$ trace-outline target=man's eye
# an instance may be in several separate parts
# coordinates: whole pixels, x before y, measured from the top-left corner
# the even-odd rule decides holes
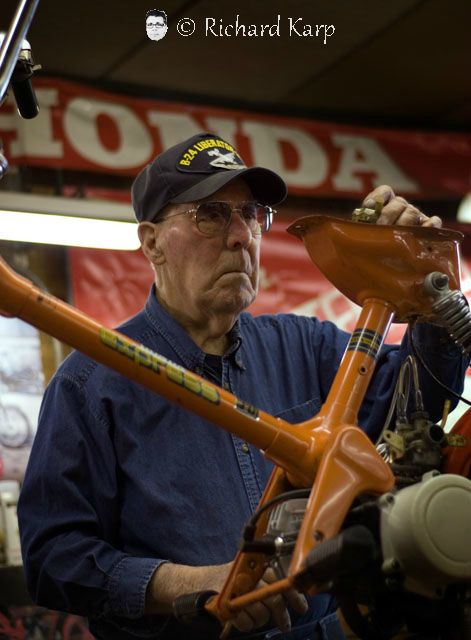
[[[221,209],[220,203],[209,203],[203,207],[200,207],[198,211],[200,215],[207,219],[216,219],[220,217],[224,217],[224,213]]]
[[[247,220],[252,220],[257,218],[257,206],[251,203],[247,204],[242,207],[242,213],[243,217]]]

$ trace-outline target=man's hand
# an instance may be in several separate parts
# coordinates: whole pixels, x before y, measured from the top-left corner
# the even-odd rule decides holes
[[[377,201],[382,199],[383,205],[381,214],[376,224],[393,225],[404,225],[409,226],[416,225],[424,227],[435,227],[439,228],[443,225],[441,219],[437,216],[427,216],[401,196],[396,196],[392,188],[386,185],[378,187],[368,194],[364,200],[363,206],[374,209]]]
[[[233,622],[234,626],[241,631],[250,631],[268,624],[271,619],[272,624],[284,632],[291,630],[291,619],[287,608],[288,606],[301,614],[307,613],[308,605],[305,596],[294,589],[291,589],[282,595],[277,595],[259,602],[250,605],[239,613]],[[276,577],[272,569],[267,569],[264,574],[258,585],[259,588],[276,581]]]
[[[165,563],[156,570],[149,583],[146,594],[146,600],[145,613],[171,615],[173,601],[181,595],[194,592],[208,590],[221,591],[233,563],[203,567],[192,567],[184,565]],[[239,630],[244,632],[259,628],[271,622],[285,632],[291,628],[291,622],[287,607],[288,605],[301,614],[306,612],[308,608],[306,597],[293,589],[282,595],[277,595],[260,602],[250,605],[238,613],[233,622],[234,626]],[[276,580],[273,570],[268,568],[258,586],[262,587]]]

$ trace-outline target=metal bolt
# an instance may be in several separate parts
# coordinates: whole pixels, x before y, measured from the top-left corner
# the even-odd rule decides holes
[[[448,285],[449,279],[447,275],[443,273],[438,272],[434,272],[432,276],[432,282],[434,286],[438,289],[442,289],[446,287]]]
[[[380,501],[382,504],[389,505],[393,505],[395,501],[394,495],[391,493],[386,493],[388,494],[384,494],[380,499]]]

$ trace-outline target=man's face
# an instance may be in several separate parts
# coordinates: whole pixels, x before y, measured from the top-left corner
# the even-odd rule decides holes
[[[260,235],[253,235],[247,224],[237,212],[233,212],[229,227],[219,236],[209,237],[202,234],[189,214],[174,216],[156,225],[156,248],[161,250],[161,264],[157,264],[158,295],[169,310],[177,314],[186,314],[195,320],[204,319],[206,314],[229,313],[237,315],[254,300],[258,287]],[[252,192],[243,180],[238,179],[208,197],[204,201],[227,201],[236,206],[241,202],[253,200]],[[173,205],[167,209],[164,217],[196,207],[198,202],[180,205]]]
[[[166,34],[168,28],[163,17],[161,16],[151,16],[153,15],[147,17],[146,22],[146,29],[147,35],[151,40],[158,41],[162,39]]]

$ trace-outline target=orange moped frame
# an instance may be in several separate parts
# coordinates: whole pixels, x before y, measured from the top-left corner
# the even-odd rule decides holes
[[[448,275],[451,289],[459,288],[459,242],[462,235],[453,231],[430,228],[392,227],[359,223],[321,216],[309,216],[293,223],[288,230],[303,240],[312,259],[334,285],[363,308],[327,398],[320,412],[310,420],[294,425],[272,416],[113,330],[101,326],[83,313],[35,287],[32,283],[14,273],[4,262],[0,261],[0,313],[20,318],[110,367],[257,446],[277,464],[259,506],[281,493],[297,487],[312,487],[303,522],[292,557],[287,577],[260,589],[256,586],[267,565],[266,555],[258,553],[239,553],[222,591],[205,606],[220,622],[230,621],[238,611],[250,603],[289,589],[303,570],[307,556],[315,546],[337,534],[355,498],[365,492],[379,495],[390,490],[394,484],[392,472],[368,438],[357,426],[357,415],[375,367],[376,358],[393,319],[400,322],[432,317],[432,300],[423,292],[423,282],[428,272],[439,271]],[[256,538],[264,534],[267,518],[266,514],[258,520]]]

